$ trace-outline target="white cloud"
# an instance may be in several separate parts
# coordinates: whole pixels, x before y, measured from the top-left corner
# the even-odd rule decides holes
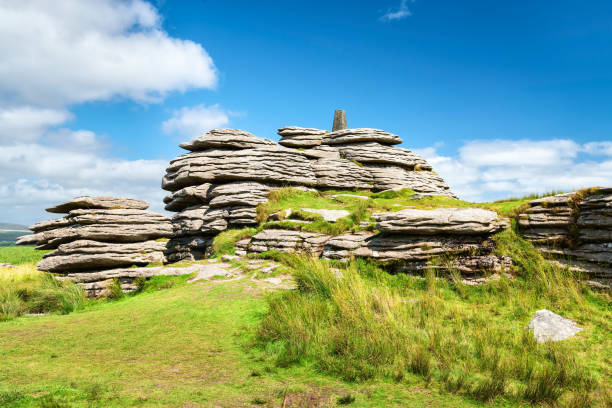
[[[211,129],[221,127],[227,125],[229,121],[228,113],[222,109],[216,104],[208,107],[203,105],[199,105],[191,107],[184,107],[178,110],[174,111],[173,116],[162,124],[162,130],[168,134],[176,134],[188,140],[194,139],[202,135]]]
[[[403,19],[411,15],[411,13],[407,6],[407,0],[401,0],[399,8],[395,11],[389,10],[383,15],[380,18],[381,21],[395,21]]]
[[[64,110],[34,108],[29,106],[20,106],[22,107],[0,108],[0,145],[7,144],[14,144],[20,142],[29,142],[38,140],[44,131],[51,126],[56,126],[62,124],[73,116],[68,111]]]
[[[140,198],[150,202],[152,209],[160,211],[162,206],[161,178],[167,165],[167,160],[127,160],[105,155],[106,143],[95,133],[85,129],[75,130],[67,128],[66,124],[73,116],[66,108],[78,103],[123,98],[144,102],[160,102],[170,91],[184,91],[194,88],[215,88],[217,73],[212,59],[201,45],[191,41],[171,37],[161,26],[162,18],[151,4],[142,0],[0,0],[0,221],[27,223],[50,217],[43,209],[78,195],[113,195]]]
[[[515,141],[501,140],[494,140],[492,141],[473,141],[463,146],[460,150],[460,156],[463,162],[469,163],[475,166],[490,166],[488,165],[501,166],[507,165],[516,166],[522,165],[529,166],[548,166],[557,164],[570,162],[577,154],[580,148],[578,144],[570,140],[553,140],[541,141],[519,140]]]
[[[24,144],[12,146],[3,146],[0,158],[0,205],[3,209],[2,220],[30,223],[38,219],[51,217],[42,210],[51,205],[68,200],[79,195],[107,195],[135,197],[147,200],[155,210],[161,210],[161,203],[164,193],[161,189],[161,178],[168,164],[167,160],[130,160],[102,157],[96,152],[91,152],[75,150],[71,151],[61,147],[36,144]]]
[[[212,60],[200,44],[171,37],[160,27],[161,18],[153,6],[141,0],[100,0],[94,1],[72,0],[53,1],[39,0],[0,1],[0,97],[13,103],[48,106],[57,106],[94,100],[104,100],[118,96],[145,101],[157,100],[170,91],[183,91],[193,88],[212,88],[216,85],[217,73]]]
[[[612,141],[605,141],[603,142],[591,142],[584,145],[583,151],[589,154],[595,155],[599,155],[612,156]]]
[[[581,145],[571,140],[550,140],[542,141],[522,140],[518,141],[502,140],[468,142],[460,148],[457,157],[441,156],[434,147],[416,151],[428,160],[433,167],[447,182],[451,188],[460,198],[471,201],[485,201],[505,198],[533,193],[543,193],[555,190],[567,191],[592,186],[612,186],[612,159],[607,158],[598,161],[595,155],[606,151],[607,143],[594,145],[590,143]],[[579,152],[585,152],[593,155],[579,160]]]

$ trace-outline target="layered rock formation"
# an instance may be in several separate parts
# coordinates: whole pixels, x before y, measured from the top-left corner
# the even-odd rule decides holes
[[[529,208],[518,216],[518,224],[522,235],[533,242],[539,250],[551,257],[551,261],[569,266],[574,270],[584,273],[596,283],[610,286],[612,282],[612,188],[601,188],[590,191],[582,191],[542,198],[529,202]]]
[[[408,150],[391,146],[402,142],[398,136],[378,129],[339,129],[331,132],[318,129],[290,126],[277,130],[281,138],[278,144],[266,139],[260,139],[245,131],[233,129],[213,129],[198,139],[179,145],[190,152],[172,160],[162,181],[162,188],[171,192],[164,199],[168,211],[178,212],[172,221],[176,238],[171,241],[169,259],[197,258],[206,254],[213,236],[229,228],[237,228],[256,225],[256,205],[266,201],[270,190],[286,186],[296,186],[321,189],[369,189],[377,191],[392,189],[410,188],[419,193],[452,195],[446,183],[434,173],[427,162]]]
[[[332,236],[315,233],[273,229],[265,230],[255,235],[249,240],[240,241],[237,247],[240,254],[265,252],[271,250],[308,253],[325,258],[345,261],[353,257],[358,257],[393,263],[392,267],[395,271],[410,272],[419,272],[431,267],[440,270],[454,270],[466,274],[499,271],[510,268],[511,262],[510,257],[501,257],[493,254],[494,244],[490,237],[508,225],[499,219],[496,212],[471,208],[465,209],[416,210],[411,209],[392,213],[378,213],[373,216],[377,222],[376,227],[379,232],[361,232]],[[430,262],[433,257],[442,257],[437,265]]]
[[[85,276],[102,270],[121,267],[144,266],[150,263],[165,263],[166,241],[173,236],[173,228],[169,217],[145,210],[149,205],[143,201],[125,198],[105,197],[79,197],[65,203],[46,210],[53,213],[68,213],[63,218],[41,222],[30,227],[34,234],[21,237],[18,241],[17,245],[37,245],[37,249],[55,250],[45,255],[37,266],[39,270],[62,274],[77,274]]]

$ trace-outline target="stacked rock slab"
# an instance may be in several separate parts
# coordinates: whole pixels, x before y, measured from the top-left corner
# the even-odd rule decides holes
[[[398,136],[382,130],[365,128],[351,129],[342,129],[330,132],[323,130],[291,126],[279,129],[278,133],[281,137],[279,144],[292,148],[300,148],[303,153],[310,155],[318,160],[313,165],[317,181],[317,188],[354,188],[380,190],[409,188],[420,194],[437,194],[454,196],[443,179],[433,172],[431,167],[426,161],[409,150],[392,146],[403,142]]]
[[[213,129],[197,140],[179,145],[190,152],[171,161],[161,187],[171,192],[164,199],[167,210],[178,212],[172,219],[175,236],[169,243],[169,260],[196,259],[209,255],[213,236],[229,228],[239,228],[256,225],[256,206],[266,201],[270,190],[285,185],[301,185],[312,186],[317,183],[309,159],[297,150],[284,148],[269,140],[258,138],[248,132],[232,129]]]
[[[37,266],[41,270],[61,274],[73,274],[75,282],[90,281],[90,275],[103,270],[165,262],[166,241],[173,235],[173,228],[169,217],[145,210],[149,207],[146,202],[127,198],[103,197],[78,197],[66,203],[47,209],[50,213],[64,213],[68,215],[58,219],[38,223],[29,228],[35,233],[18,239],[17,245],[37,245],[37,249],[55,250],[44,256]],[[112,284],[112,280],[105,279],[103,283],[96,281],[98,289]],[[124,288],[132,289],[127,280]]]
[[[396,272],[421,272],[427,268],[434,268],[438,270],[456,270],[463,274],[475,274],[487,272],[498,272],[511,266],[511,258],[493,254],[494,244],[491,236],[505,228],[508,224],[498,218],[497,212],[470,208],[468,209],[405,210],[389,213],[377,213],[372,216],[377,222],[376,228],[380,233],[367,232],[349,233],[333,237],[327,235],[307,232],[280,230],[265,230],[255,235],[249,240],[240,241],[237,246],[239,254],[256,253],[274,250],[286,252],[303,252],[329,259],[345,261],[353,257],[372,259],[385,262],[392,262]],[[440,263],[434,264],[430,261],[435,257],[440,257]]]
[[[590,191],[582,191],[546,197],[528,202],[530,207],[518,216],[518,224],[522,235],[533,243],[541,251],[550,256],[552,262],[570,266],[574,270],[586,274],[595,286],[611,286],[612,282],[612,188],[600,188]]]

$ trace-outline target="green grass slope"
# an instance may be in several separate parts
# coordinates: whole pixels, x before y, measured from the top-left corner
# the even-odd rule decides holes
[[[148,293],[111,303],[103,303],[69,315],[22,318],[0,324],[0,354],[2,362],[0,373],[0,406],[22,407],[55,406],[68,407],[181,406],[195,407],[283,406],[336,406],[339,402],[350,402],[353,407],[398,406],[473,407],[481,403],[446,393],[431,392],[419,378],[400,384],[390,381],[359,383],[344,382],[319,373],[307,365],[278,368],[266,362],[259,352],[251,347],[253,333],[266,312],[266,298],[247,280],[182,285],[168,290]]]

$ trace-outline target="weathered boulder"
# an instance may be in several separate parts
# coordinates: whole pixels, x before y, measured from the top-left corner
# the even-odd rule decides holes
[[[330,159],[340,159],[340,155],[339,151],[336,147],[332,146],[321,145],[316,147],[308,148],[301,149],[299,152],[305,157],[313,159],[327,158]]]
[[[355,129],[344,129],[331,132],[324,135],[322,143],[331,145],[352,143],[359,142],[377,142],[390,145],[399,144],[402,142],[399,136],[393,134],[379,129],[361,128]]]
[[[363,189],[373,188],[373,183],[371,175],[367,170],[360,166],[347,160],[322,158],[316,161],[312,166],[316,179],[316,183],[317,187],[330,188]]]
[[[97,297],[109,295],[111,287],[118,279],[124,292],[129,292],[139,289],[133,282],[138,278],[142,278],[147,279],[158,275],[171,276],[189,275],[198,272],[201,265],[194,265],[185,267],[155,267],[119,268],[107,270],[91,272],[70,273],[63,276],[59,279],[71,281],[75,283],[84,289],[88,297]]]
[[[324,134],[328,133],[327,131],[318,129],[291,126],[278,129],[278,134],[282,137],[278,144],[283,146],[295,148],[301,148],[312,147],[321,145],[322,138]]]
[[[533,332],[534,337],[537,342],[558,341],[564,340],[575,335],[583,330],[572,321],[562,317],[546,309],[535,311],[534,315],[526,327]]]
[[[162,188],[171,191],[179,190],[184,187],[211,182],[249,181],[268,182],[280,184],[287,183],[301,185],[316,185],[316,180],[309,160],[297,151],[293,152],[279,147],[272,147],[264,149],[236,150],[211,150],[183,155],[172,161],[162,182]]]
[[[591,279],[595,279],[607,287],[612,280],[612,188],[600,188],[556,195],[530,201],[528,208],[518,215],[518,224],[523,237],[533,242],[540,251],[551,257],[550,262],[560,265],[567,265],[570,269],[587,275]]]
[[[376,164],[364,164],[363,166],[372,176],[373,188],[377,190],[398,190],[407,188],[411,189],[420,194],[439,195],[447,195],[454,197],[449,187],[441,177],[430,171],[411,171],[399,166]]]
[[[164,199],[165,207],[166,211],[180,211],[188,207],[196,205],[206,204],[210,199],[209,194],[211,190],[215,185],[208,183],[204,183],[199,185],[186,187],[174,192],[169,193]]]
[[[204,135],[190,142],[182,143],[179,146],[184,149],[192,151],[197,151],[214,148],[235,149],[251,149],[266,146],[272,146],[276,144],[273,141],[266,139],[259,138],[248,132],[236,129],[212,129]]]
[[[223,208],[219,209],[213,209],[205,205],[199,206],[189,207],[177,214],[172,219],[172,223],[174,235],[178,237],[188,235],[215,234],[223,231],[227,229],[227,224],[228,210]]]
[[[212,252],[213,236],[198,235],[192,236],[183,236],[170,239],[166,246],[165,254],[168,262],[176,262],[182,260],[199,260],[211,256]]]
[[[482,254],[480,255],[462,255],[452,256],[437,263],[424,262],[420,261],[412,262],[410,261],[398,264],[395,269],[395,272],[421,273],[428,269],[432,269],[438,272],[444,272],[448,273],[459,272],[462,276],[477,275],[484,275],[506,271],[510,271],[513,265],[511,256],[501,256],[494,254]]]
[[[322,252],[324,244],[330,237],[326,235],[316,233],[285,230],[268,229],[260,232],[253,236],[247,246],[248,252],[259,253],[274,250],[285,252],[298,252],[311,253],[318,256]]]
[[[137,209],[144,210],[148,208],[148,203],[143,201],[129,198],[106,197],[104,196],[95,197],[83,196],[81,197],[77,197],[65,203],[52,207],[46,209],[47,212],[54,213],[67,213],[72,210],[79,209]]]
[[[58,245],[77,240],[94,240],[104,242],[136,242],[162,238],[170,238],[173,234],[173,228],[169,220],[164,222],[144,224],[97,224],[85,225],[75,224],[67,227],[44,231],[33,235],[32,240],[36,240],[37,249],[56,249]]]
[[[352,161],[356,161],[360,163],[371,163],[395,165],[413,170],[415,167],[422,170],[431,170],[431,167],[425,160],[411,152],[410,150],[381,144],[376,142],[363,142],[361,143],[354,143],[339,145],[338,147],[341,157]]]
[[[62,244],[53,252],[45,255],[43,259],[37,265],[38,269],[50,272],[61,272],[65,273],[69,271],[90,270],[136,265],[144,266],[153,262],[162,263],[166,261],[164,254],[166,247],[166,242],[151,241],[132,243],[124,243],[120,244],[100,242],[91,240],[79,240]]]
[[[395,234],[390,235],[369,233],[350,233],[334,237],[328,240],[321,256],[331,259],[346,260],[352,256],[357,257],[369,258],[384,261],[404,260],[410,261],[427,262],[432,256],[470,254],[476,253],[489,254],[494,248],[494,244],[489,241],[485,241],[479,236],[430,236]]]
[[[406,209],[395,212],[385,213],[376,213],[371,216],[377,221],[377,229],[382,232],[429,235],[442,234],[465,235],[489,235],[502,230],[506,225],[499,217],[496,212],[477,208],[441,208],[430,210]]]
[[[259,204],[267,201],[269,192],[273,187],[257,182],[233,182],[225,184],[219,185],[213,188],[210,192],[210,198],[209,207],[240,206],[251,206],[255,207]]]

